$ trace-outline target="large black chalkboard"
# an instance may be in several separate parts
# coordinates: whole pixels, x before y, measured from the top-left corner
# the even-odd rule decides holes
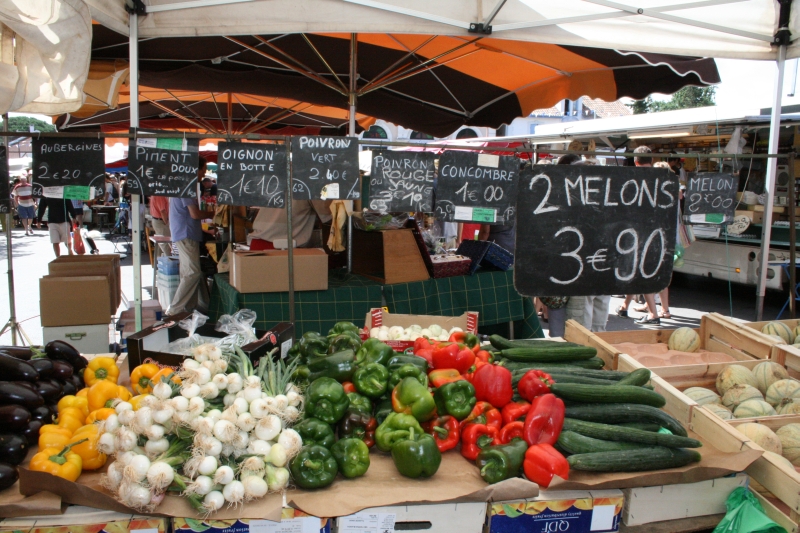
[[[287,186],[286,151],[284,145],[279,145],[233,142],[219,143],[218,154],[217,188],[218,187],[217,203],[225,205],[238,205],[282,208],[285,204],[285,194]]]
[[[6,146],[0,146],[0,213],[8,213],[11,205],[10,194],[9,176]]]
[[[358,147],[357,139],[353,137],[297,136],[292,139],[291,152],[292,158],[293,199],[360,199]]]
[[[368,208],[382,212],[431,212],[433,208],[433,189],[436,173],[435,162],[436,156],[429,152],[382,151],[373,153],[371,172],[369,182],[369,195]]]
[[[131,139],[129,149],[128,182],[128,190],[133,194],[155,195],[172,197],[197,198],[197,175],[199,160],[199,140],[182,138],[161,138],[149,137],[140,132],[141,136]]]
[[[512,157],[457,151],[445,151],[440,158],[436,190],[435,217],[446,221],[475,222],[490,224],[511,225],[515,218],[514,200],[516,193],[519,168],[519,161]]]
[[[78,186],[89,186],[95,183],[103,183],[105,174],[104,147],[104,142],[98,139],[80,138],[43,138],[32,140],[33,172],[33,186],[37,193],[33,196],[41,195],[40,189],[51,187]]]
[[[679,182],[668,169],[649,168],[549,165],[534,167],[521,173],[519,184],[514,277],[517,291],[526,296],[569,296],[654,293],[668,286],[672,272],[678,217]]]
[[[684,222],[698,224],[727,224],[733,220],[737,201],[736,196],[738,189],[738,177],[724,173],[699,173],[693,172],[688,174],[687,188],[685,195]]]

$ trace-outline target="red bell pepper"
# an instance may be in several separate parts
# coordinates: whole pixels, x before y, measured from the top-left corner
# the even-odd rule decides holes
[[[498,439],[502,444],[506,444],[515,438],[523,438],[524,424],[522,421],[514,421],[503,426],[499,433]]]
[[[357,392],[355,387],[353,383],[348,381],[346,381],[342,383],[345,393],[348,393]]]
[[[555,382],[550,375],[540,370],[530,370],[523,375],[517,386],[519,395],[525,399],[532,402],[537,397],[550,392],[550,386]]]
[[[526,453],[523,468],[526,477],[546,489],[549,485],[556,474],[563,479],[568,479],[569,471],[569,466],[565,457],[549,444],[543,443],[529,447]]]
[[[433,365],[433,348],[424,348],[415,352],[415,355],[422,358],[426,360],[428,364],[432,369]]]
[[[477,402],[469,415],[461,422],[462,432],[466,425],[471,423],[484,424],[495,428],[499,430],[502,426],[502,416],[500,411],[487,402]]]
[[[461,453],[465,458],[474,461],[477,457],[481,450],[490,446],[500,444],[498,437],[498,428],[480,424],[471,424],[463,429]]]
[[[459,346],[458,344],[448,344],[444,343],[436,346],[433,351],[433,367],[437,369],[454,369],[458,370],[460,374],[466,373],[473,364],[475,357],[474,353],[468,348]]]
[[[502,366],[491,364],[485,364],[476,370],[471,381],[476,390],[476,398],[480,401],[487,401],[500,410],[513,399],[512,374],[508,369]]]
[[[475,335],[471,333],[462,331],[458,331],[451,334],[448,340],[453,343],[457,343],[465,345],[471,349],[477,346],[480,347],[480,342],[479,338]]]
[[[428,375],[430,383],[434,388],[438,388],[447,383],[462,380],[464,379],[458,371],[454,369],[439,369],[430,371]]]
[[[485,350],[478,350],[475,354],[477,362],[479,360],[485,363],[490,363],[494,362],[494,358],[492,354]]]
[[[501,411],[503,419],[503,426],[515,421],[523,419],[529,410],[531,404],[526,401],[522,401],[518,402],[512,402],[503,407]]]
[[[438,448],[440,452],[444,452],[456,447],[460,440],[460,425],[457,419],[449,415],[445,415],[421,424],[426,433],[431,434],[436,442]]]
[[[545,394],[534,399],[524,421],[524,439],[531,446],[543,443],[554,445],[558,439],[563,426],[565,414],[565,407],[563,401],[552,394]]]
[[[432,349],[433,346],[427,337],[422,336],[417,338],[414,342],[413,349],[413,353],[418,356],[418,351],[422,349]]]

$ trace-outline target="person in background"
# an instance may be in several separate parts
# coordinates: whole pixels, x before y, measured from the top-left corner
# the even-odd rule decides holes
[[[160,196],[151,196],[149,208],[154,232],[156,236],[160,236],[171,237],[169,217],[170,202],[168,197]],[[171,248],[169,244],[164,243],[159,245],[162,255],[171,256]]]
[[[197,198],[169,198],[169,223],[172,240],[177,244],[180,266],[180,283],[167,312],[168,316],[197,309],[202,312],[208,312],[209,300],[208,285],[201,269],[200,260],[200,245],[203,240],[203,234],[201,220],[214,214],[200,210]],[[207,160],[200,156],[198,171],[198,177],[205,175]]]
[[[25,235],[34,235],[32,227],[32,222],[35,217],[35,203],[32,194],[32,186],[27,175],[22,175],[12,192],[18,216],[22,224],[25,231]]]
[[[39,203],[38,215],[39,221],[36,228],[41,229],[41,221],[46,211],[48,216],[48,228],[55,255],[57,258],[61,256],[60,247],[61,242],[66,244],[69,255],[73,255],[70,236],[71,226],[70,220],[76,221],[79,227],[82,223],[82,210],[79,214],[74,208],[71,200],[67,200],[62,198],[45,198],[41,199]]]
[[[251,250],[263,250],[274,249],[273,242],[278,239],[287,239],[287,213],[285,208],[267,208],[261,207],[253,223],[253,232],[247,237]],[[292,234],[297,247],[306,247],[311,238],[317,216],[324,223],[331,222],[332,218],[329,206],[331,201],[317,200],[301,200],[292,202]]]

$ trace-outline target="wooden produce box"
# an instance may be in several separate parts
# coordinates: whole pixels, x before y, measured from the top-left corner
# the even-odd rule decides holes
[[[393,284],[427,280],[430,277],[411,229],[400,229],[380,231],[366,231],[353,229],[352,272],[386,284]]]
[[[761,333],[761,329],[767,324],[773,321],[763,321],[759,322],[744,322],[739,325],[758,334],[773,342],[773,352],[772,359],[779,360],[785,356],[782,354],[790,353],[796,356],[796,361],[800,364],[800,350],[790,345],[781,344],[776,340],[769,336]],[[800,319],[785,319],[777,321],[784,323],[793,331],[800,323]],[[800,366],[795,366],[794,370],[800,371]],[[794,358],[789,358],[794,366]]]
[[[701,339],[700,349],[728,354],[738,361],[751,361],[755,359],[769,359],[776,341],[760,333],[755,333],[716,313],[711,313],[702,316],[700,328],[696,329]],[[611,345],[627,342],[642,344],[667,343],[675,329],[643,330],[636,330],[592,333],[573,319],[566,322],[564,340],[594,347],[598,350],[598,356],[606,361],[606,369],[618,370],[618,358],[622,352]]]

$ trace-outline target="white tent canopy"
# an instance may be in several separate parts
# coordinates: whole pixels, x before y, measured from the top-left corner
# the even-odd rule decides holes
[[[310,0],[144,0],[147,14],[139,19],[139,38],[171,36],[269,34],[305,32],[368,33],[405,33],[471,36],[490,25],[493,38],[644,52],[749,59],[777,59],[777,48],[771,44],[778,29],[780,3],[774,0],[639,0],[634,4],[627,0]],[[125,0],[87,0],[95,20],[121,33],[128,34],[128,15],[124,8]],[[794,8],[788,29],[793,37],[800,29],[800,20]],[[787,57],[800,57],[800,45],[790,45]]]

